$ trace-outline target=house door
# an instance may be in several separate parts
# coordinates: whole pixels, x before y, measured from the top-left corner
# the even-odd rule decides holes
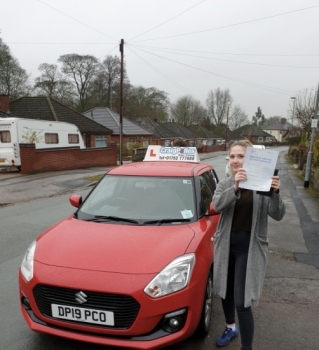
[[[85,135],[85,145],[87,148],[91,147],[91,135]]]

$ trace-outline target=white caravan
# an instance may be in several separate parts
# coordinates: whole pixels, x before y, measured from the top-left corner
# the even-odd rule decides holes
[[[53,148],[77,147],[85,148],[81,134],[76,126],[70,123],[62,122],[16,118],[11,117],[7,118],[0,118],[0,167],[16,166],[14,167],[21,168],[20,150],[19,145],[20,143],[29,144],[35,144],[36,149]]]

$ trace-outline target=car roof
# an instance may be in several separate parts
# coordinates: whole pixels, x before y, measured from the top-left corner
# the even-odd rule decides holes
[[[177,177],[186,176],[188,177],[197,176],[206,171],[212,169],[211,165],[204,163],[178,162],[167,161],[155,162],[143,161],[145,162],[136,162],[127,164],[111,169],[107,174],[111,175],[144,176],[162,176]]]

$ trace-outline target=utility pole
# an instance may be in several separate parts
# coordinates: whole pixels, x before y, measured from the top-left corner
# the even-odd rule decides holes
[[[315,107],[315,110],[311,125],[312,130],[310,143],[309,150],[307,157],[306,170],[305,175],[304,188],[309,187],[309,183],[311,168],[311,164],[313,152],[312,152],[314,140],[315,132],[316,127],[317,129],[318,121],[318,114],[319,94],[319,85],[318,83],[317,95]]]
[[[295,105],[296,97],[291,97],[292,101],[293,99],[293,104],[292,119],[292,123],[291,123],[293,127],[294,121],[295,109]]]
[[[123,164],[122,159],[122,145],[123,125],[123,74],[124,68],[123,70],[124,65],[123,60],[124,62],[124,39],[121,39],[121,44],[120,42],[119,50],[121,53],[121,67],[120,86],[120,138],[119,157],[119,164],[121,165]]]

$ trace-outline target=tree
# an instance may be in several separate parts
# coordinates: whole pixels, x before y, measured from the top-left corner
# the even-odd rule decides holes
[[[75,92],[73,84],[68,80],[64,78],[57,65],[55,64],[41,63],[38,69],[42,72],[40,77],[36,77],[34,88],[38,93],[47,95],[55,98],[65,104],[71,107],[74,106]]]
[[[123,105],[123,115],[131,119],[138,118],[152,118],[161,121],[167,120],[169,103],[168,94],[153,87],[149,88],[145,88],[142,86],[130,86],[125,97]]]
[[[89,55],[67,54],[62,56],[57,60],[62,63],[62,71],[68,78],[72,79],[75,85],[79,100],[79,109],[82,113],[86,108],[87,96],[90,85],[97,72],[98,66],[98,60],[93,56]]]
[[[230,94],[229,89],[222,90],[218,88],[210,91],[206,100],[207,111],[211,121],[213,124],[218,125],[222,124],[226,120],[227,116],[228,110],[231,106],[233,99]]]
[[[121,72],[121,63],[120,59],[116,56],[107,56],[103,63],[99,64],[97,74],[92,83],[90,92],[90,96],[91,102],[95,103],[95,105],[104,106],[112,108],[114,97],[116,93],[115,89],[117,88],[120,82]],[[123,79],[127,84],[129,79],[127,79],[125,66],[124,64],[123,75]]]
[[[244,125],[248,124],[249,122],[247,114],[245,113],[239,105],[235,105],[231,110],[228,122],[228,126],[230,130],[235,130]]]
[[[259,106],[256,113],[255,111],[255,115],[252,118],[252,124],[261,128],[262,128],[264,124],[266,119],[262,112],[261,108]]]
[[[206,115],[206,111],[204,107],[202,107],[200,102],[189,95],[187,95],[180,98],[174,103],[171,104],[170,108],[170,112],[173,118],[178,122],[186,126],[193,124],[201,123],[205,119]]]
[[[31,87],[29,81],[29,76],[25,70],[21,67],[17,59],[16,59],[11,55],[9,47],[0,39],[0,91],[5,94],[9,95],[11,100],[30,94]]]
[[[276,123],[276,122],[280,121],[281,117],[279,116],[271,116],[273,117],[265,118],[265,123],[264,121],[263,127],[269,126]]]
[[[316,91],[312,88],[313,89],[306,89],[302,91],[298,92],[295,102],[295,112],[294,116],[298,123],[301,127],[307,134],[307,138],[310,139],[311,129],[311,119],[313,118],[315,110],[316,95]]]

